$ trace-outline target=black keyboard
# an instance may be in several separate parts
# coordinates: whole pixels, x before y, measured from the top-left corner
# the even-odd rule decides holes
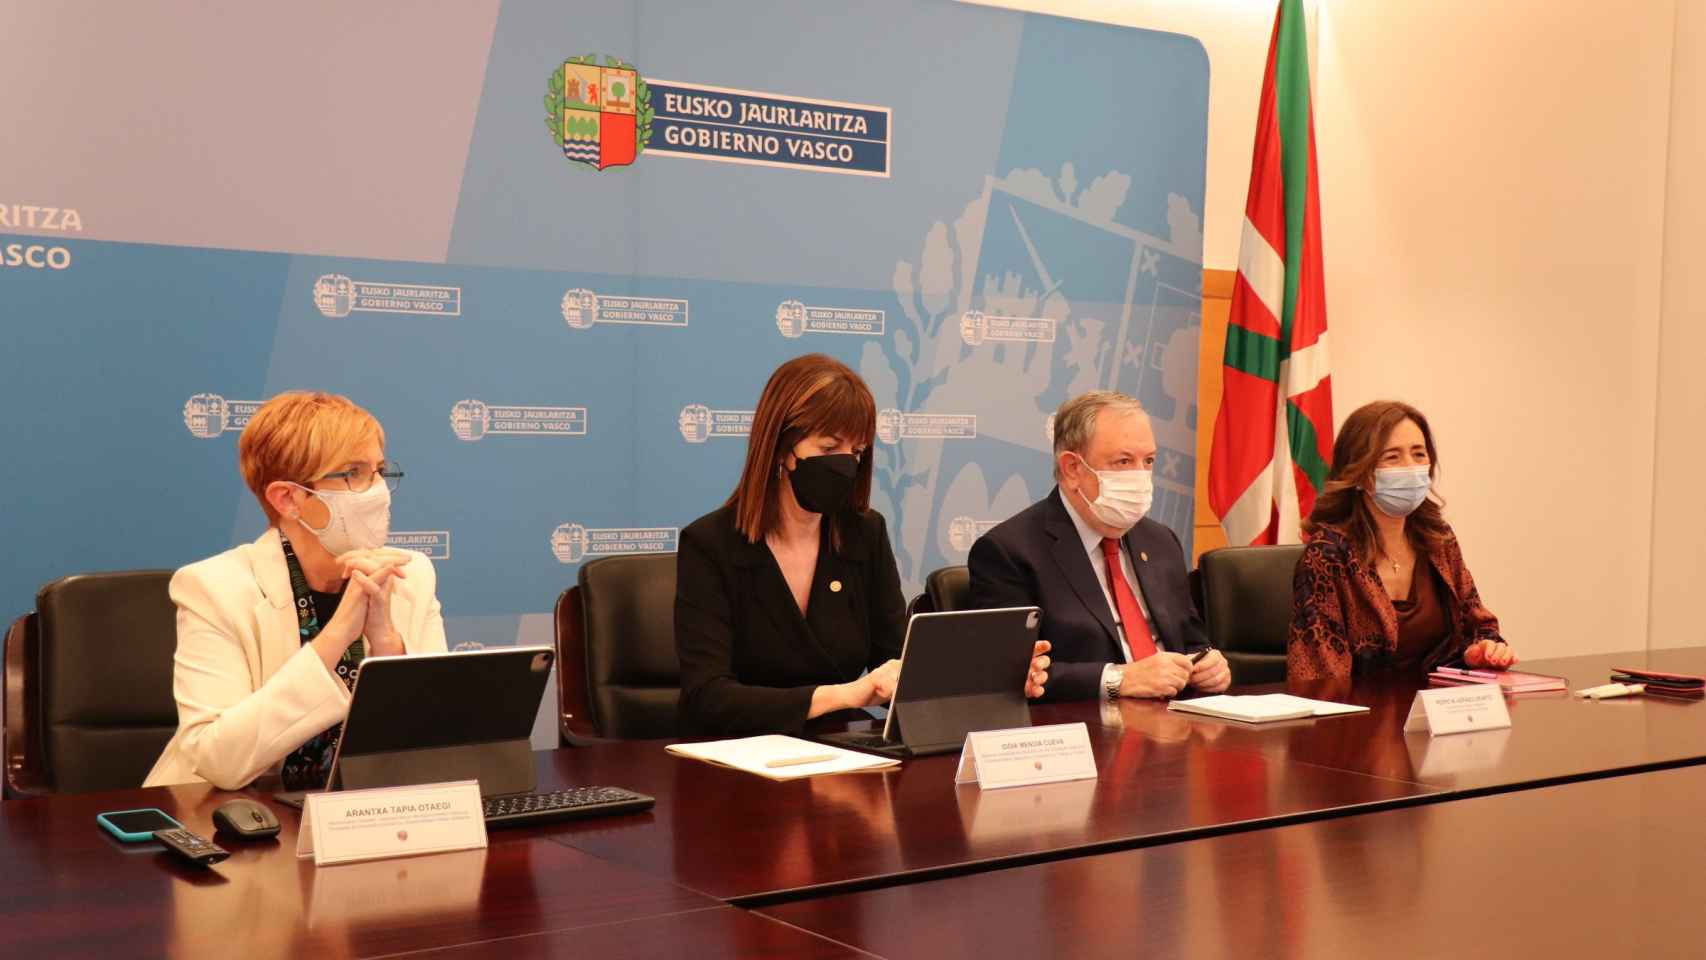
[[[893,758],[908,758],[914,754],[904,743],[887,739],[879,732],[853,731],[845,731],[818,735],[815,739],[837,746],[847,747],[876,753]]]
[[[522,825],[561,819],[639,812],[649,809],[655,804],[655,798],[621,788],[602,786],[589,786],[557,791],[491,797],[483,799],[484,817],[488,825],[497,826]]]
[[[879,734],[868,734],[849,732],[837,736],[836,741],[855,746],[874,749],[891,749],[900,745]]]

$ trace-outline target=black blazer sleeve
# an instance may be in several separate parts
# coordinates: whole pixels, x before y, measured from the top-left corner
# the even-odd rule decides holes
[[[870,519],[867,533],[869,548],[866,563],[871,585],[869,591],[869,614],[871,649],[868,669],[874,669],[891,659],[898,659],[901,655],[906,623],[906,603],[891,542],[886,531],[886,521],[880,513],[872,509],[867,515]]]
[[[720,558],[702,529],[691,526],[683,530],[678,549],[675,609],[675,634],[681,673],[680,724],[682,731],[712,735],[740,735],[771,732],[797,733],[804,728],[815,685],[779,688],[741,684],[733,671],[734,617],[730,601],[732,572],[726,556]]]
[[[1177,622],[1177,642],[1185,654],[1193,654],[1210,646],[1201,612],[1190,594],[1187,571],[1185,588],[1176,601],[1182,613]],[[1174,552],[1183,559],[1185,554],[1177,533],[1168,527],[1163,527],[1172,539]],[[1181,563],[1180,570],[1186,569]]]
[[[1039,605],[1040,591],[1027,567],[1017,561],[995,536],[986,535],[975,541],[968,558],[971,603],[975,608],[984,609]],[[1065,662],[1052,658],[1042,701],[1051,702],[1099,698],[1102,694],[1100,678],[1105,664],[1093,662]],[[1039,639],[1050,640],[1045,634]]]
[[[1053,702],[1104,698],[1105,694],[1102,688],[1101,677],[1106,664],[1089,662],[1067,662],[1051,661],[1042,701]]]
[[[1029,606],[1035,603],[1034,587],[1017,563],[993,537],[987,535],[977,539],[971,548],[968,559],[970,602],[975,609],[994,609],[1017,606]]]

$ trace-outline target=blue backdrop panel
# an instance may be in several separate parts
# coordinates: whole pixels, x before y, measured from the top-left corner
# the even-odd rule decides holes
[[[0,362],[0,394],[6,402],[0,605],[21,613],[40,583],[72,570],[179,565],[256,536],[263,520],[236,475],[234,440],[253,404],[286,388],[345,392],[377,413],[406,476],[394,503],[395,541],[435,556],[453,643],[504,643],[548,629],[542,615],[589,557],[673,547],[678,528],[724,501],[744,458],[746,418],[773,367],[811,350],[840,357],[868,380],[880,408],[875,505],[888,517],[903,580],[914,591],[933,567],[962,562],[975,536],[1050,490],[1050,412],[1070,394],[1102,386],[1136,394],[1151,412],[1161,447],[1155,513],[1190,547],[1208,66],[1193,39],[934,0],[835,5],[747,1],[695,6],[621,1],[590,7],[519,1],[412,28],[447,56],[485,58],[481,89],[446,100],[444,130],[399,133],[393,152],[329,141],[337,171],[235,165],[222,190],[252,197],[315,194],[353,179],[406,194],[422,220],[382,224],[305,248],[290,203],[232,226],[220,192],[160,211],[157,223],[103,221],[101,200],[129,183],[122,154],[65,154],[70,117],[16,117],[20,150],[58,150],[25,166],[80,165],[79,183],[18,183],[17,199],[78,209],[78,229],[0,224],[0,291],[11,348]],[[400,95],[418,64],[376,46],[362,84],[282,86],[297,115],[318,116]],[[410,164],[449,150],[466,157],[453,195],[418,185]],[[373,30],[412,7],[337,8],[349,31]],[[214,239],[200,248],[159,244],[185,216],[205,218]],[[208,32],[190,41],[227,46],[232,25],[163,17],[159,30]],[[61,268],[9,262],[31,244],[61,248]],[[442,258],[418,256],[433,218],[444,225]],[[76,49],[94,29],[67,16],[60,26]],[[218,127],[218,111],[191,104],[188,125]],[[312,4],[271,16],[313,18],[328,12]],[[145,95],[150,78],[112,77]],[[167,136],[140,123],[127,136]]]

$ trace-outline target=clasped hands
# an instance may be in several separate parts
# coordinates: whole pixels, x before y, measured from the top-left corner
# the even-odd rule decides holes
[[[1211,649],[1194,664],[1188,655],[1163,651],[1125,665],[1120,688],[1120,696],[1140,698],[1170,698],[1176,696],[1188,686],[1204,693],[1221,693],[1230,686],[1230,668],[1219,650]]]
[[[414,556],[413,552],[389,548],[353,550],[340,555],[337,559],[346,582],[343,595],[334,614],[313,643],[330,669],[356,639],[366,636],[369,654],[377,656],[403,654],[404,650],[401,638],[393,627],[390,614],[390,600],[395,581],[407,578],[403,569]]]

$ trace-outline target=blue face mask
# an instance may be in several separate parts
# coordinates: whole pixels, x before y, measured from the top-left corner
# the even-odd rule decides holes
[[[1429,466],[1379,468],[1375,472],[1375,485],[1373,499],[1377,507],[1386,515],[1396,518],[1406,517],[1421,505],[1428,495],[1431,485]]]

